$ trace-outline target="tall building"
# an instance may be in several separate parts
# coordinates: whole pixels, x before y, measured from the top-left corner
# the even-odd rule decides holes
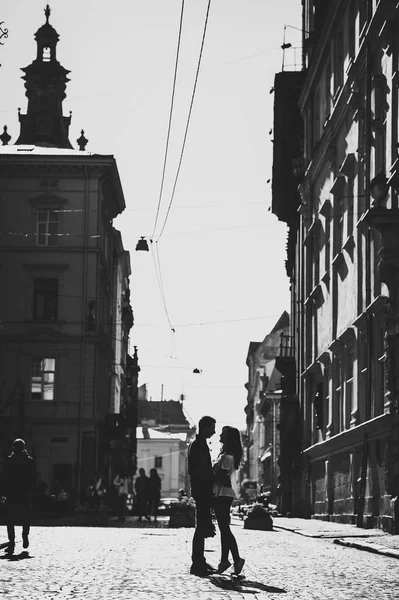
[[[283,398],[281,392],[281,373],[278,369],[277,361],[281,351],[281,341],[288,335],[289,325],[289,315],[285,310],[276,324],[262,342],[251,342],[249,346],[246,363],[248,367],[247,398],[247,404],[245,408],[247,429],[244,437],[245,443],[245,462],[242,475],[257,485],[257,491],[270,492],[270,501],[276,504],[280,495],[281,485],[284,469],[280,469],[282,448],[280,441],[282,431],[281,424]]]
[[[108,414],[129,414],[132,425],[135,412],[128,406],[138,398],[128,381],[127,374],[137,387],[138,359],[128,357],[128,335],[133,323],[129,286],[130,266],[129,253],[124,250],[120,234],[112,225],[113,219],[125,210],[125,199],[114,156],[94,154],[85,150],[87,142],[83,133],[77,142],[80,150],[74,149],[68,137],[70,118],[63,115],[62,105],[69,73],[55,58],[59,35],[49,22],[50,8],[46,6],[46,23],[36,31],[37,54],[32,63],[23,70],[28,103],[26,114],[19,113],[20,133],[15,145],[9,145],[11,138],[6,129],[0,138],[3,144],[0,148],[0,380],[1,449],[4,456],[11,440],[17,436],[23,437],[36,460],[39,479],[44,480],[50,487],[57,481],[67,488],[83,490],[96,471],[107,469],[114,459],[109,437]],[[131,439],[132,453],[135,447],[134,433],[126,430],[125,435]]]
[[[299,399],[301,424],[301,451],[292,462],[293,510],[298,514],[399,532],[399,449],[398,324],[399,308],[397,294],[399,260],[398,177],[398,130],[399,2],[392,0],[303,0],[303,70],[297,73],[285,72],[277,74],[275,80],[273,194],[273,212],[288,225],[287,274],[290,279],[292,304],[291,334],[293,341],[286,363],[290,374],[284,382]]]

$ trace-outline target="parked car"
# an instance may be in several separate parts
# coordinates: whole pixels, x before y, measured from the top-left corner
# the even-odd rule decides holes
[[[160,503],[158,509],[158,514],[161,516],[166,516],[170,515],[173,509],[172,506],[180,504],[179,499],[177,498],[161,498]]]

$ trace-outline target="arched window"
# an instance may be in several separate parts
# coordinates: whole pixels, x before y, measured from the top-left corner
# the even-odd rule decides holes
[[[51,58],[51,50],[49,47],[45,47],[43,48],[42,61],[45,62],[49,62]]]

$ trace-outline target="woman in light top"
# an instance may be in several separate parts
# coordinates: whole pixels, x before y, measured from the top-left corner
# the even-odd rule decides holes
[[[240,557],[236,540],[230,528],[230,510],[235,494],[232,484],[232,479],[235,483],[235,473],[240,464],[243,454],[239,430],[225,425],[222,430],[220,437],[220,441],[222,445],[221,451],[213,466],[215,479],[213,490],[213,506],[220,532],[221,542],[221,559],[217,572],[222,573],[228,569],[231,565],[229,558],[229,552],[231,552],[234,563],[234,571],[236,575],[240,574],[246,560]]]

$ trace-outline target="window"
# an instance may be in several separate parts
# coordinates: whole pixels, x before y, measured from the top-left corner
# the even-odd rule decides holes
[[[343,84],[344,75],[344,71],[343,36],[342,30],[340,30],[335,40],[334,63],[334,94],[336,94]]]
[[[347,188],[347,196],[346,200],[347,208],[347,237],[353,234],[354,207],[354,177],[350,176],[348,179]]]
[[[385,408],[386,393],[387,393],[385,377],[385,357],[384,334],[384,327],[381,319],[377,319],[375,332],[376,338],[376,351],[375,372],[375,384],[373,413],[372,416],[375,417],[383,413]]]
[[[44,47],[43,50],[42,58],[43,62],[49,62],[51,59],[51,51],[49,47]]]
[[[349,10],[348,36],[348,45],[349,59],[354,59],[356,52],[356,18],[357,14],[356,12],[357,8],[353,0]]]
[[[344,222],[345,208],[343,200],[335,197],[335,208],[336,212],[335,219],[335,254],[339,254],[342,250],[343,240]]]
[[[359,0],[359,27],[360,35],[361,35],[365,34],[363,30],[368,21],[369,15],[369,10],[368,3],[369,5],[369,0]]]
[[[163,457],[161,456],[155,456],[154,467],[157,469],[162,469],[163,461]]]
[[[314,237],[312,239],[311,251],[313,256],[313,288],[319,284],[320,276],[320,247],[319,240]]]
[[[344,429],[343,401],[342,386],[342,364],[340,359],[336,357],[335,364],[335,403],[335,416],[334,433],[338,433]]]
[[[331,61],[330,56],[327,61],[326,69],[325,74],[325,103],[326,113],[325,118],[326,120],[330,117],[331,113],[332,102],[331,87]]]
[[[319,141],[321,136],[320,117],[320,112],[321,108],[320,103],[320,94],[319,90],[316,91],[314,102],[314,123],[313,127],[314,131],[313,136],[313,143],[315,144]]]
[[[331,246],[330,235],[330,229],[331,221],[329,217],[327,216],[325,220],[325,238],[324,259],[325,259],[324,263],[325,271],[329,273],[330,265],[330,251]]]
[[[58,279],[34,279],[33,317],[34,320],[57,320],[58,289]]]
[[[36,215],[36,245],[41,246],[58,246],[58,230],[59,226],[58,215],[58,210],[51,209],[53,210],[37,210]]]
[[[31,390],[31,400],[37,400],[50,401],[54,400],[55,363],[55,358],[32,358],[32,365]]]
[[[353,387],[354,365],[354,360],[353,349],[351,348],[348,352],[347,356],[346,373],[345,405],[345,417],[344,428],[346,429],[350,427],[350,423],[352,415],[353,403]]]

